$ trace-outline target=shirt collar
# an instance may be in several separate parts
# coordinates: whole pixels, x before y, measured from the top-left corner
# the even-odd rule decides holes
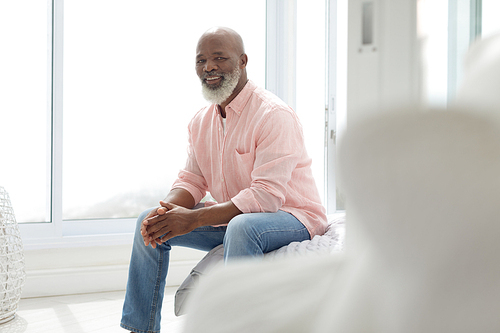
[[[236,114],[241,115],[241,114],[249,100],[253,92],[256,88],[257,86],[250,80],[249,79],[243,88],[240,92],[226,107],[226,111],[231,110],[235,112]]]

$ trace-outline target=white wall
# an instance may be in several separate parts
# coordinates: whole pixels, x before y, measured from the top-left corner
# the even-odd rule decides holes
[[[131,245],[118,245],[106,246],[60,248],[29,250],[25,251],[25,268],[27,275],[22,294],[22,298],[95,292],[125,290],[127,280],[129,263],[131,251]],[[171,262],[166,285],[173,286],[179,285],[187,276],[195,265],[205,254],[204,252],[186,248],[174,247],[171,253]]]

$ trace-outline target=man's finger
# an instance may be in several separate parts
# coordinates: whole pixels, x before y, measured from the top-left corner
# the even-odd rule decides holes
[[[158,209],[161,207],[158,207],[153,209],[146,215],[145,219],[147,219],[158,215]]]
[[[163,207],[159,207],[157,210],[157,213],[161,215],[165,214],[169,209],[165,207],[161,206]]]
[[[160,204],[164,209],[171,210],[173,209],[178,206],[176,205],[168,202],[162,201],[160,201]]]
[[[166,234],[165,236],[155,239],[155,242],[159,245],[163,244],[165,242],[171,238],[166,237],[168,236]]]
[[[150,242],[151,242],[163,239],[162,243],[171,238],[172,238],[177,235],[176,234],[171,228],[172,227],[167,225],[162,228],[150,233],[149,235],[150,237]]]
[[[170,232],[164,235],[163,237],[159,238],[160,242],[163,243],[179,235],[175,234],[174,234],[173,230],[172,232]]]
[[[161,231],[163,232],[159,232],[154,235],[151,235],[149,238],[149,243],[151,244],[153,248],[156,248],[157,245],[161,245],[164,242],[170,238],[166,238],[169,233],[170,233],[169,231],[165,232]],[[165,235],[164,237],[160,237],[161,235]]]
[[[158,207],[153,209],[146,215],[146,216],[143,220],[143,222],[147,220],[149,220],[155,217],[165,214],[166,211],[168,211],[168,209],[164,207]]]
[[[168,216],[161,216],[164,218],[160,221],[155,221],[152,224],[147,221],[145,223],[142,227],[144,227],[144,232],[142,235],[145,241],[146,246],[150,244],[155,248],[156,244],[156,240],[160,238],[161,236],[171,232],[171,227],[168,221],[167,222]]]
[[[142,223],[146,226],[150,226],[156,224],[161,221],[165,220],[168,217],[164,214],[160,214],[162,215],[156,215],[152,217],[144,219]]]

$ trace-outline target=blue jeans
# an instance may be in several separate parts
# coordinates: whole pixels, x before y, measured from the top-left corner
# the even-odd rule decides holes
[[[187,234],[175,237],[162,244],[155,249],[150,246],[146,247],[139,230],[142,221],[151,209],[144,212],[138,217],[130,265],[126,294],[122,314],[121,327],[139,333],[160,332],[161,310],[169,262],[169,254],[172,246],[183,246],[205,251],[209,251],[220,244],[224,244],[224,258],[226,262],[242,257],[262,257],[264,253],[270,252],[295,241],[310,239],[310,235],[304,225],[291,214],[281,211],[274,213],[257,213],[241,214],[233,218],[227,226],[217,227],[207,226],[198,228]]]

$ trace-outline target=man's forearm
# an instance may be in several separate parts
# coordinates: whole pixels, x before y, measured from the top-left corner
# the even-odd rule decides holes
[[[233,203],[231,200],[226,202],[210,206],[195,210],[197,214],[197,227],[213,225],[224,224],[228,223],[232,218],[242,213]]]
[[[192,216],[191,220],[197,227],[213,225],[226,224],[234,217],[242,213],[234,204],[231,200],[226,202],[217,204],[190,211]],[[195,205],[194,199],[190,193],[184,189],[176,188],[171,191],[163,201],[162,206],[169,210],[172,209],[167,207],[165,203],[168,203],[190,209],[194,207]]]
[[[192,195],[186,190],[179,188],[173,188],[169,193],[163,201],[167,202],[190,209],[194,207],[196,203]]]

